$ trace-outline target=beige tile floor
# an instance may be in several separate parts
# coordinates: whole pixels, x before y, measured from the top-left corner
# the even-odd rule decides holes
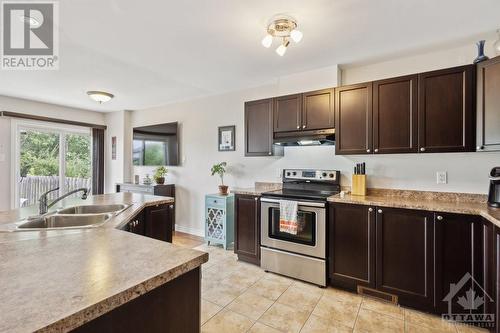
[[[209,260],[202,268],[202,332],[233,333],[243,332],[260,333],[299,332],[303,333],[336,332],[448,332],[460,333],[464,332],[487,332],[442,321],[439,317],[400,307],[384,302],[335,289],[330,287],[323,289],[313,285],[271,273],[267,273],[257,266],[237,261],[236,255],[231,251],[225,251],[220,247],[203,244],[194,248],[209,252]]]

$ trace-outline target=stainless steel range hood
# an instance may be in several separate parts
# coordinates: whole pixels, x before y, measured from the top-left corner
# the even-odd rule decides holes
[[[302,146],[325,145],[335,145],[335,129],[326,129],[324,130],[299,131],[289,132],[275,133],[274,136],[273,144],[284,146]]]

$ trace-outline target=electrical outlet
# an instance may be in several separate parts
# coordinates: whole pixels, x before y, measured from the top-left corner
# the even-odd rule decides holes
[[[445,171],[439,171],[437,172],[436,173],[436,183],[439,184],[447,184],[447,172]]]

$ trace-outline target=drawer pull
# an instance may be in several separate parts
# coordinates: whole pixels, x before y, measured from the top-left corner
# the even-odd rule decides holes
[[[381,214],[383,213],[382,209],[378,209],[378,213]]]
[[[443,221],[443,216],[439,215],[437,216],[437,220],[441,221],[442,219]]]
[[[368,210],[369,212],[373,212],[373,208],[370,207]]]

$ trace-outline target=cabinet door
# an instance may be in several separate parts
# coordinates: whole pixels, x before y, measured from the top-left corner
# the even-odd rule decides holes
[[[302,129],[307,130],[312,130],[333,128],[335,127],[334,106],[334,89],[326,89],[305,93],[303,95],[302,122]]]
[[[428,311],[433,311],[433,263],[433,213],[429,212],[390,208],[378,208],[376,222],[376,281],[377,289],[397,296],[400,304],[409,306]]]
[[[235,202],[236,219],[235,228],[235,239],[234,252],[238,255],[238,259],[260,265],[260,206],[259,197],[243,195],[235,195]]]
[[[457,294],[451,293],[451,284],[456,285],[460,285],[461,280],[469,275],[482,286],[483,282],[482,228],[482,224],[478,216],[467,215],[435,213],[435,265],[436,269],[435,273],[436,291],[436,309],[438,313],[448,313],[449,300],[451,304],[452,313],[462,313],[465,309],[457,302],[459,297],[466,296],[466,293],[471,287],[478,295],[483,296],[483,292],[474,284],[472,279],[466,278],[465,283],[458,292]],[[483,312],[483,307],[480,307],[479,311]]]
[[[265,156],[272,155],[273,129],[273,103],[272,99],[266,99],[264,100],[254,101],[245,103],[245,156]]]
[[[345,288],[355,291],[359,285],[375,288],[375,213],[373,208],[368,206],[344,204],[331,204],[329,207],[329,272],[331,283],[334,286]]]
[[[493,235],[493,268],[493,280],[494,284],[492,290],[494,291],[494,295],[495,307],[495,332],[500,333],[500,229],[495,225]]]
[[[335,90],[336,138],[336,143],[335,147],[337,155],[360,154],[372,153],[372,82],[336,88]]]
[[[418,123],[417,105],[418,77],[414,75],[378,81],[373,82],[373,135],[374,153],[406,153],[418,151]]]
[[[419,148],[421,152],[450,152],[471,151],[475,150],[475,124],[473,104],[474,91],[473,86],[474,67],[470,65],[419,74]]]
[[[500,63],[500,56],[477,65],[477,151],[493,151],[500,150]]]
[[[145,220],[145,236],[164,241],[172,242],[172,231],[170,219],[171,212],[171,208],[167,205],[159,205],[154,207],[150,207],[146,209]]]
[[[274,132],[279,132],[296,131],[302,129],[302,122],[301,118],[302,110],[302,94],[295,94],[293,95],[283,96],[274,98]]]

